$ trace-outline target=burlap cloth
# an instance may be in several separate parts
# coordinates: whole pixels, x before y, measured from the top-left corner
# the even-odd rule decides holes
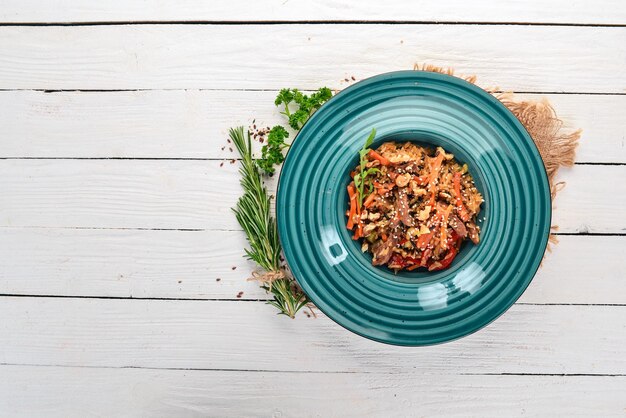
[[[517,99],[513,93],[499,91],[498,87],[482,88],[491,94],[506,106],[517,118],[528,132],[536,145],[544,163],[551,189],[551,196],[553,204],[557,194],[564,186],[565,182],[556,182],[555,178],[559,168],[563,166],[568,167],[573,166],[575,158],[575,153],[581,133],[581,129],[567,132],[562,127],[563,123],[557,116],[555,110],[547,100],[533,101]],[[453,69],[426,64],[415,64],[413,69],[447,74],[453,76],[455,75]],[[457,76],[475,85],[477,76]],[[550,244],[556,244],[558,241],[555,235],[550,234]],[[552,231],[558,230],[558,226],[552,224]]]

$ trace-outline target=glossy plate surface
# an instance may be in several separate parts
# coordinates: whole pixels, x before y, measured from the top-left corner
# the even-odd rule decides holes
[[[516,118],[497,100],[479,88],[458,78],[430,72],[404,71],[379,75],[360,82],[339,93],[315,113],[298,135],[290,149],[280,175],[277,199],[277,217],[280,236],[287,262],[296,279],[313,302],[329,317],[347,329],[372,340],[399,345],[428,345],[452,340],[474,332],[494,320],[513,304],[527,287],[537,270],[547,245],[551,216],[549,185],[541,158],[531,138]],[[485,200],[480,215],[481,243],[477,246],[467,242],[449,269],[437,272],[398,272],[371,265],[371,256],[360,252],[360,244],[352,240],[346,224],[348,174],[357,163],[359,150],[373,127],[378,131],[373,148],[388,140],[410,140],[423,145],[438,145],[453,153],[459,162],[466,163]]]

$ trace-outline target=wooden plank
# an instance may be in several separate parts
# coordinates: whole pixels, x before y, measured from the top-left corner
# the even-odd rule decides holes
[[[198,229],[239,229],[231,210],[240,194],[238,164],[222,163],[218,161],[150,160],[2,160],[0,164],[0,190],[4,191],[0,205],[0,226],[139,228]],[[621,233],[626,230],[626,222],[622,209],[626,204],[626,192],[623,184],[615,184],[613,193],[606,193],[606,182],[626,176],[626,166],[583,166],[564,170],[561,178],[568,183],[557,199],[553,222],[564,232]],[[276,182],[276,176],[268,182],[269,193],[274,193]]]
[[[222,91],[190,90],[186,91],[142,91],[98,93],[94,92],[64,92],[46,93],[39,91],[0,91],[0,125],[5,128],[4,138],[0,145],[0,157],[66,157],[91,158],[112,157],[135,158],[230,158],[234,156],[226,142],[228,128],[240,124],[248,126],[254,121],[261,127],[284,123],[284,119],[273,103],[276,91]],[[593,95],[525,94],[518,97],[531,100],[541,100],[544,96],[552,103],[568,129],[582,128],[584,132],[576,160],[586,162],[626,162],[626,127],[621,121],[621,116],[626,113],[626,95]]]
[[[120,228],[185,228],[236,229],[237,225],[231,210],[240,192],[236,165],[227,163],[222,167],[218,161],[49,160],[5,160],[0,162],[0,188],[4,193],[0,206],[0,217],[3,226],[70,226]]]
[[[246,245],[244,234],[239,231],[165,231],[143,230],[95,230],[2,228],[0,232],[0,254],[4,255],[0,268],[0,294],[58,295],[87,296],[176,298],[235,299],[240,290],[244,292],[243,299],[267,299],[266,293],[255,283],[246,281],[255,265],[245,259],[243,249]]]
[[[36,1],[5,0],[0,16],[1,22],[86,22],[139,21],[321,21],[329,20],[352,21],[378,21],[399,20],[447,22],[504,22],[626,24],[626,13],[622,3],[616,0],[605,0],[591,4],[586,2],[552,1],[547,3],[536,0],[492,3],[488,1],[459,2],[452,0],[434,1],[419,1],[397,0],[386,2],[384,7],[374,0],[361,1],[357,4],[346,0],[335,1],[319,0],[305,2],[301,1],[267,0],[252,2],[241,0],[221,0],[208,3],[200,0],[189,0],[177,3],[135,0],[125,1],[119,0],[109,1],[104,5],[86,0],[58,0],[41,3]]]
[[[267,295],[256,283],[246,281],[255,266],[243,258],[243,249],[246,243],[242,232],[217,231],[95,230],[1,228],[0,233],[0,253],[4,255],[0,268],[0,294],[127,297],[140,298],[171,298],[234,299],[241,290],[243,300],[267,299]],[[626,267],[622,261],[626,248],[626,238],[617,236],[563,236],[519,302],[528,303],[626,304]],[[602,263],[590,263],[589,260],[602,260]]]
[[[470,374],[514,373],[567,374],[626,374],[626,348],[624,337],[626,306],[560,306],[516,305],[485,329],[460,340],[439,346],[414,348],[388,346],[365,339],[345,330],[320,314],[315,318],[308,319],[301,313],[296,321],[276,315],[275,308],[260,302],[122,300],[4,297],[0,309],[3,317],[11,319],[0,322],[0,342],[3,363],[33,365],[220,369],[336,372],[364,372],[411,373],[415,368],[424,373],[456,374],[460,371]]]
[[[547,254],[541,267],[532,282],[519,301],[525,303],[572,303],[624,304],[622,297],[607,294],[615,291],[626,295],[626,265],[623,260],[626,249],[626,237],[620,236],[560,236],[558,244],[551,247],[552,251]],[[595,263],[591,260],[603,260]]]
[[[414,412],[420,416],[473,417],[554,416],[586,416],[623,417],[623,394],[626,390],[626,377],[502,376],[458,376],[424,375],[419,371],[409,374],[335,374],[244,372],[184,370],[111,369],[19,366],[0,366],[3,378],[0,382],[0,410],[11,416],[36,416],[57,417],[80,416],[209,416],[231,417],[252,416],[311,416],[376,417],[405,416]]]
[[[481,25],[345,25],[339,24],[295,25],[159,25],[16,27],[0,27],[0,89],[173,89],[177,88],[234,89],[277,89],[292,85],[307,89],[326,84],[330,87],[342,87],[340,80],[352,76],[360,79],[387,71],[412,68],[415,61],[452,66],[462,73],[479,75],[484,85],[498,85],[505,89],[530,92],[579,92],[622,93],[626,92],[626,72],[622,71],[626,55],[623,40],[626,36],[626,27],[596,27]]]

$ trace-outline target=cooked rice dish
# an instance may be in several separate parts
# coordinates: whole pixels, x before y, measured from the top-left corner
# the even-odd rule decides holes
[[[386,142],[375,150],[368,148],[375,135],[374,131],[361,151],[359,164],[351,173],[352,180],[348,186],[349,204],[347,228],[354,231],[353,240],[362,239],[362,250],[371,252],[374,266],[386,266],[394,271],[424,268],[433,271],[448,268],[458,253],[463,242],[470,239],[476,245],[480,240],[480,229],[476,223],[483,197],[476,187],[466,165],[460,165],[453,156],[440,147],[434,150],[409,143]]]

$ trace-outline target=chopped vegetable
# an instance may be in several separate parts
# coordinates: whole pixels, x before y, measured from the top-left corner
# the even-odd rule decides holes
[[[368,153],[369,156],[374,159],[380,162],[381,165],[385,166],[390,165],[390,163],[388,159],[382,156],[375,151],[370,149]]]
[[[377,194],[376,192],[372,192],[365,200],[364,202],[364,206],[365,208],[369,208],[374,202]]]
[[[356,191],[352,182],[347,188],[349,196],[350,204],[350,211],[349,209],[347,228],[351,231],[354,227],[354,223],[357,212],[357,206]]]

